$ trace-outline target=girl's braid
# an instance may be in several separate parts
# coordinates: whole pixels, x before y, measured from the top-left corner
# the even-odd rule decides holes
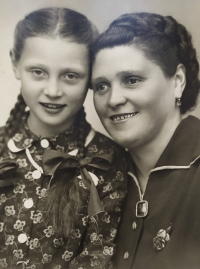
[[[48,189],[48,193],[47,198],[45,201],[44,208],[41,209],[44,210],[44,218],[47,226],[48,225],[53,222],[53,226],[56,232],[57,236],[63,236],[67,238],[70,232],[75,228],[75,224],[79,221],[80,213],[83,206],[82,202],[85,198],[82,193],[77,178],[79,171],[71,171],[67,171],[65,174],[59,175],[59,180]],[[86,121],[86,115],[83,106],[78,113],[74,124],[76,129],[78,129],[78,140],[77,144],[78,148],[78,152],[77,157],[82,159],[85,155],[85,141],[88,131],[90,127]]]
[[[10,115],[6,123],[4,130],[3,135],[0,142],[1,143],[0,148],[0,153],[1,155],[6,145],[6,143],[14,134],[18,126],[18,125],[25,113],[26,104],[21,94],[19,94],[18,97],[18,99],[13,109],[11,110]]]
[[[84,107],[82,107],[79,112],[77,117],[77,121],[76,123],[78,127],[78,133],[79,131],[77,144],[78,150],[77,158],[83,158],[85,154],[85,146],[84,146],[87,133],[86,126],[86,114],[84,110]]]

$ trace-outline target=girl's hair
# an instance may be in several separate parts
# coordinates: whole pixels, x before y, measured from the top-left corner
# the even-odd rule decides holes
[[[98,35],[98,32],[95,26],[83,15],[75,11],[65,8],[45,8],[33,12],[29,14],[22,20],[18,23],[15,29],[14,42],[13,50],[11,51],[14,61],[19,61],[23,51],[26,39],[32,37],[40,37],[69,39],[73,42],[86,45],[88,49],[88,54],[91,61],[91,47],[95,39]],[[69,174],[64,177],[70,177],[69,180],[59,180],[49,189],[48,194],[47,201],[45,201],[44,210],[47,213],[44,213],[46,222],[49,221],[54,224],[54,229],[58,231],[58,234],[67,236],[73,227],[79,211],[81,207],[81,199],[78,190],[77,180],[75,180],[75,176],[73,173],[72,179]],[[3,140],[1,143],[0,155],[2,153],[8,140],[13,136],[17,129],[18,123],[25,114],[26,104],[21,94],[19,94],[17,102],[11,112],[9,118],[6,123]],[[86,124],[85,113],[83,108],[78,112],[75,124],[79,127],[78,148],[78,157],[84,157],[84,144],[86,136],[85,128],[82,127]]]
[[[80,217],[79,213],[82,207],[82,200],[87,199],[80,191],[79,182],[77,179],[78,174],[80,173],[76,170],[72,169],[65,174],[55,174],[56,183],[51,186],[47,191],[47,197],[41,207],[44,212],[43,214],[46,225],[52,225],[58,237],[59,236],[63,236],[67,237],[74,227],[75,222],[77,223]],[[86,115],[83,106],[76,117],[74,125],[78,134],[78,144],[77,142],[78,152],[77,157],[81,159],[85,156],[85,149],[84,145],[85,139],[91,127],[86,121]]]
[[[130,14],[124,14],[110,24],[109,28],[103,33],[99,37],[94,44],[93,49],[93,61],[97,53],[104,48],[111,48],[117,46],[126,45],[130,46],[133,45],[144,52],[149,59],[159,65],[166,77],[171,77],[175,74],[178,64],[181,63],[185,66],[186,72],[186,86],[181,98],[181,106],[180,108],[182,115],[188,110],[195,106],[200,86],[198,75],[199,69],[199,65],[196,56],[196,52],[192,45],[191,36],[184,26],[180,24],[170,16],[165,17],[157,14],[147,13],[134,13]]]
[[[90,52],[91,43],[92,44],[98,35],[98,32],[95,26],[83,15],[77,12],[67,8],[46,8],[37,10],[27,15],[23,20],[19,21],[15,29],[14,40],[14,44],[13,51],[16,62],[19,60],[23,51],[25,40],[30,37],[38,37],[57,38],[68,39],[79,44],[83,44],[87,46]]]

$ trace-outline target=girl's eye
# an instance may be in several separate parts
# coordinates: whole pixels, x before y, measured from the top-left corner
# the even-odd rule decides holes
[[[46,75],[46,73],[44,71],[40,70],[33,70],[32,72],[35,76],[40,77],[45,77]]]
[[[62,77],[68,80],[74,80],[79,77],[75,74],[71,73],[68,73],[66,74]]]
[[[101,83],[97,85],[93,88],[97,91],[102,91],[100,92],[105,91],[110,87],[106,84],[106,83]]]
[[[125,84],[128,85],[133,85],[139,82],[140,80],[137,78],[132,77],[127,79]]]

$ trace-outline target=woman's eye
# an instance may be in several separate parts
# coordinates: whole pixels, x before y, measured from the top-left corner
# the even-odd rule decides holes
[[[41,70],[33,70],[32,72],[35,76],[40,77],[45,77],[46,75],[46,73]]]
[[[132,77],[127,79],[125,84],[128,85],[133,85],[139,82],[140,80],[138,78],[134,78]]]
[[[107,84],[103,83],[96,85],[96,87],[93,87],[97,90],[95,91],[104,91],[108,89],[109,87]]]

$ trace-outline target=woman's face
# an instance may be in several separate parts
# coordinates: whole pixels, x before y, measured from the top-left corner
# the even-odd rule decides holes
[[[173,127],[175,117],[181,114],[175,104],[175,98],[181,96],[177,96],[176,81],[177,77],[167,78],[159,66],[145,57],[145,53],[133,46],[115,46],[117,47],[103,49],[97,55],[93,66],[92,85],[94,92],[94,102],[96,110],[105,128],[117,143],[129,149],[143,146],[153,141]]]
[[[57,134],[65,130],[71,126],[77,113],[82,106],[86,96],[88,86],[89,72],[89,63],[88,50],[86,46],[82,44],[78,44],[69,40],[59,38],[55,39],[39,37],[33,37],[27,39],[19,62],[14,67],[16,76],[21,82],[21,88],[22,94],[26,103],[30,109],[29,125],[31,129],[38,134],[43,135],[48,135]]]

